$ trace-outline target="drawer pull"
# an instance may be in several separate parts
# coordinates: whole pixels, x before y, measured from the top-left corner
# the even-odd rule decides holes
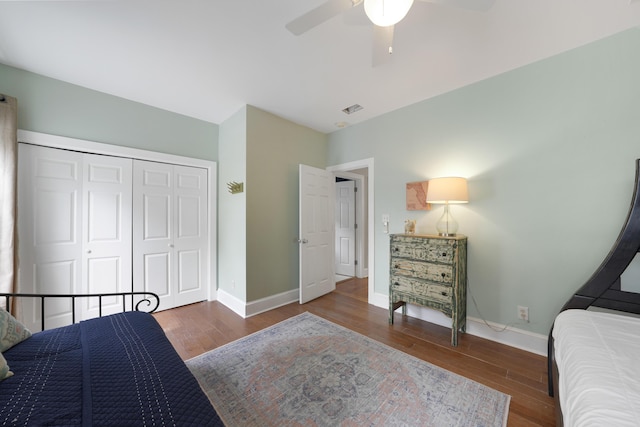
[[[447,292],[442,291],[441,293],[443,296],[447,296]]]
[[[443,257],[446,257],[447,255],[446,251],[445,253],[444,251],[442,254]]]
[[[446,273],[441,273],[441,277],[444,279],[446,277]]]
[[[398,252],[399,250],[399,248],[398,247],[394,247],[393,251],[394,249],[394,252]]]

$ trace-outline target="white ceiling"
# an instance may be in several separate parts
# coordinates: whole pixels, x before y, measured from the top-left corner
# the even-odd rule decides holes
[[[596,40],[640,24],[640,2],[633,0],[497,0],[490,12],[478,13],[449,6],[416,1],[406,18],[396,26],[394,53],[390,62],[376,67],[371,66],[372,29],[359,6],[298,37],[285,30],[286,23],[324,2],[318,0],[125,0],[121,1],[0,1],[0,62],[12,66],[185,115],[220,124],[247,103],[327,134],[337,129],[336,122],[356,123]],[[347,117],[341,110],[358,102],[364,109]]]

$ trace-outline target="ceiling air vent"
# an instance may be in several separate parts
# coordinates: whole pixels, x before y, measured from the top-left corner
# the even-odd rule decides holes
[[[355,105],[352,105],[343,109],[342,111],[347,114],[352,114],[363,109],[363,107],[362,106],[358,104],[353,104]]]

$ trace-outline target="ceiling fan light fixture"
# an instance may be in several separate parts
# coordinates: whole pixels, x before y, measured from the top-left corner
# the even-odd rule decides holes
[[[364,7],[366,15],[375,25],[383,27],[394,25],[402,20],[406,16],[412,5],[414,0],[364,0]]]

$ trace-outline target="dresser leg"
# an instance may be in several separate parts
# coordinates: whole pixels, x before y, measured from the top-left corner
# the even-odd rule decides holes
[[[406,303],[402,301],[400,301],[394,303],[390,302],[389,307],[389,324],[393,325],[394,323],[394,316],[395,310],[396,310],[400,307],[402,307],[402,312],[403,316],[406,315]]]

